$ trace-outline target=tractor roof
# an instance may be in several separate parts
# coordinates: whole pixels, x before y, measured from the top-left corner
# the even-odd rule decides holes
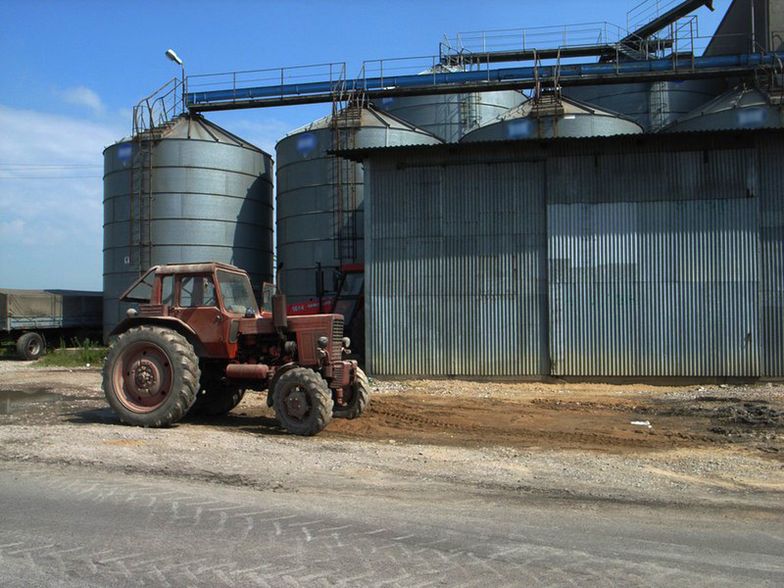
[[[198,263],[160,265],[155,267],[155,273],[160,274],[209,273],[217,269],[220,269],[237,272],[244,271],[233,265],[217,262],[200,262]]]

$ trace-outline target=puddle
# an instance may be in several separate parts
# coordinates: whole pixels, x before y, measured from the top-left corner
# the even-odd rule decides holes
[[[0,390],[0,414],[9,414],[20,410],[26,405],[48,402],[54,402],[63,398],[60,394],[53,393],[43,390],[21,391],[23,390]]]

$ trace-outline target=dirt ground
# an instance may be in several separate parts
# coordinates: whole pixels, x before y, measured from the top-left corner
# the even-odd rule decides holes
[[[248,474],[248,460],[276,469],[271,477],[305,476],[315,471],[341,472],[369,484],[394,483],[395,476],[410,475],[474,486],[650,500],[760,500],[765,504],[780,504],[784,487],[784,384],[660,386],[557,383],[485,383],[462,381],[373,381],[369,410],[359,420],[335,420],[313,440],[289,436],[278,425],[264,395],[251,392],[231,414],[214,420],[187,418],[181,425],[160,431],[121,426],[104,401],[98,369],[38,369],[26,362],[0,361],[0,460],[87,464],[170,473],[178,469],[195,476],[236,476],[245,483],[269,483],[270,472],[265,476]],[[228,456],[226,448],[242,447]]]
[[[418,380],[406,382],[372,381],[372,405],[362,418],[352,421],[335,419],[321,435],[328,438],[405,442],[464,447],[493,446],[552,449],[588,449],[600,452],[619,453],[734,445],[784,462],[784,385],[765,384],[662,387],[645,385],[569,384],[518,384]],[[0,424],[36,425],[68,422],[113,421],[101,393],[98,370],[30,369],[0,372]],[[243,402],[225,418],[187,419],[189,423],[281,434],[264,394],[249,392]]]

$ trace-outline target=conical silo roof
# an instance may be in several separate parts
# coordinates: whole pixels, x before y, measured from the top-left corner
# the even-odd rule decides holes
[[[467,134],[460,142],[467,142],[564,137],[580,137],[607,136],[642,133],[642,127],[635,122],[619,114],[605,110],[569,98],[546,95],[538,99],[530,99],[506,112],[487,124],[477,128]]]
[[[781,106],[772,104],[767,93],[757,88],[736,87],[732,90],[708,102],[699,108],[684,116],[668,127],[663,131],[671,132],[765,128],[779,128],[784,126],[784,116]]]
[[[258,147],[240,138],[198,114],[182,114],[173,120],[166,126],[161,135],[161,139],[182,139],[207,141],[240,147],[257,151],[261,151]]]

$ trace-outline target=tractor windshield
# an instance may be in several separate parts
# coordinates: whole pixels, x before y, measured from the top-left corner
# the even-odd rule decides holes
[[[152,293],[152,289],[155,277],[155,273],[158,268],[156,266],[151,268],[140,278],[135,281],[123,294],[120,298],[121,301],[134,302],[149,303]]]
[[[249,309],[255,315],[258,311],[257,304],[247,275],[223,271],[217,271],[218,280],[225,308],[227,312],[245,315]]]

